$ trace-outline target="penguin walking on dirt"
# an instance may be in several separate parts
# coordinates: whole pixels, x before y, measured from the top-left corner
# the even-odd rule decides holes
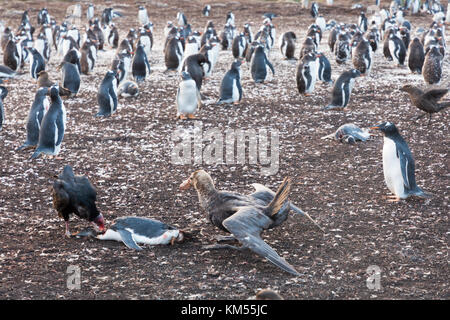
[[[234,37],[233,41],[232,42],[232,53],[235,59],[244,58],[245,49],[247,44],[246,41],[246,39],[244,33],[240,33],[238,36]]]
[[[8,91],[6,87],[2,86],[0,86],[0,132],[2,129],[3,124],[5,117],[5,112],[4,108],[3,101],[6,97],[8,93]],[[1,84],[1,80],[0,82]]]
[[[182,68],[182,71],[187,72],[189,73],[191,77],[196,83],[197,87],[200,92],[201,89],[204,72],[203,67],[204,64],[209,63],[206,58],[202,53],[198,53],[187,57]]]
[[[205,6],[202,10],[202,12],[203,16],[208,17],[209,17],[211,9],[211,7],[209,4]]]
[[[318,61],[318,80],[319,80],[325,83],[332,83],[331,74],[332,72],[331,65],[328,59],[323,53],[319,52],[318,52],[316,56]]]
[[[268,59],[263,45],[258,45],[255,49],[251,59],[251,73],[253,80],[257,83],[262,83],[266,80],[268,73],[267,68],[270,68],[274,77],[275,73],[272,63]]]
[[[403,66],[406,56],[406,48],[404,43],[396,34],[392,33],[389,37],[389,50],[393,59],[397,66]]]
[[[317,56],[316,53],[311,52],[304,56],[300,62],[297,67],[296,77],[297,87],[300,94],[304,94],[305,96],[309,96],[314,90],[315,85],[317,78],[318,72],[317,59],[316,61]]]
[[[30,69],[30,74],[33,79],[37,79],[38,77],[38,73],[41,71],[45,70],[45,61],[41,54],[34,48],[25,48],[30,52],[31,56]]]
[[[50,103],[47,97],[50,88],[44,87],[38,89],[35,95],[35,98],[28,115],[27,125],[26,126],[27,132],[26,141],[16,150],[18,151],[25,150],[23,149],[34,147],[38,144],[40,130],[43,118],[49,108]]]
[[[361,75],[360,71],[355,69],[351,69],[342,73],[336,81],[332,92],[332,96],[331,103],[327,106],[323,108],[323,110],[338,109],[344,109],[348,105],[353,87],[354,87],[355,79]]]
[[[312,2],[310,10],[310,13],[313,18],[316,18],[318,16],[319,12],[319,6],[316,2]]]
[[[295,59],[294,55],[295,51],[296,40],[297,38],[294,32],[290,31],[286,32],[281,36],[280,41],[280,49],[282,54],[284,58],[288,60],[293,59]]]
[[[119,35],[118,30],[114,23],[111,23],[108,35],[107,36],[107,41],[111,48],[115,49],[118,48],[119,40]]]
[[[411,42],[408,49],[408,66],[412,73],[417,73],[421,75],[425,57],[424,48],[418,37],[415,37]]]
[[[369,75],[372,67],[373,56],[373,52],[369,42],[366,39],[362,39],[358,44],[355,49],[352,58],[353,65],[356,69],[360,71],[362,76]]]
[[[201,101],[200,92],[195,81],[188,72],[184,71],[181,74],[181,82],[179,83],[179,87],[177,91],[176,101],[177,109],[177,118],[182,119],[193,119],[195,118],[194,114],[201,105]]]
[[[384,134],[383,155],[383,169],[385,181],[388,188],[394,195],[388,197],[390,202],[397,202],[401,199],[405,199],[411,196],[416,196],[429,199],[430,195],[424,192],[421,188],[417,186],[415,178],[415,162],[411,152],[406,142],[403,138],[394,124],[389,122],[384,122],[370,129],[380,130]]]
[[[442,76],[442,67],[443,57],[438,47],[434,46],[426,53],[422,70],[422,74],[425,82],[430,85],[435,84],[439,84]]]
[[[69,90],[71,92],[71,96],[73,96],[77,94],[79,90],[81,82],[80,73],[77,65],[67,62],[63,62],[62,69],[62,83],[64,88]]]
[[[80,61],[81,69],[81,73],[88,75],[87,74],[91,73],[95,65],[97,57],[97,51],[96,46],[88,37],[84,43],[81,49],[81,57]]]
[[[237,104],[241,101],[243,92],[241,84],[240,75],[240,67],[244,60],[237,60],[232,63],[231,68],[225,75],[221,82],[219,98],[216,104],[228,104],[232,103]]]
[[[153,35],[149,28],[141,28],[139,32],[139,40],[138,44],[141,44],[144,48],[145,53],[147,57],[148,60],[153,46]]]
[[[41,127],[39,133],[38,145],[31,158],[34,159],[38,157],[42,153],[53,156],[57,156],[59,154],[65,131],[66,125],[66,110],[62,100],[60,98],[58,86],[52,86],[50,89],[51,104],[47,112],[42,120]]]
[[[21,68],[22,58],[22,51],[19,43],[14,39],[10,39],[7,43],[5,48],[3,52],[3,59],[4,65],[5,65],[11,69],[16,72]]]
[[[165,47],[165,64],[167,68],[168,71],[173,70],[177,70],[179,67],[182,61],[184,50],[183,45],[179,37],[177,36],[176,36],[169,39]]]
[[[132,73],[135,80],[138,84],[143,81],[145,80],[147,73],[147,69],[149,75],[151,73],[150,64],[149,64],[147,56],[142,45],[138,45],[135,54],[133,58],[132,67]]]
[[[49,61],[50,57],[50,49],[51,47],[48,40],[44,33],[40,33],[34,43],[34,47],[42,56],[45,60],[47,62]]]
[[[117,73],[113,70],[108,70],[100,86],[97,96],[97,100],[99,107],[98,114],[97,112],[96,117],[104,116],[108,117],[115,113],[117,109],[118,103],[117,95],[118,87]]]
[[[143,6],[139,6],[138,14],[138,18],[140,25],[144,25],[148,23],[149,21],[148,13],[146,8]]]

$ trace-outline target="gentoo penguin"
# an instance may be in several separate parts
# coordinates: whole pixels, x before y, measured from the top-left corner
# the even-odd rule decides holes
[[[132,52],[134,52],[135,48],[135,40],[139,39],[138,38],[138,35],[135,28],[130,28],[128,34],[127,33],[126,37],[131,45],[132,49]]]
[[[81,82],[80,73],[77,65],[67,62],[63,62],[62,69],[62,84],[64,88],[70,90],[72,96],[77,94],[79,90]]]
[[[7,66],[3,65],[0,65],[0,78],[1,80],[6,79],[13,78],[16,74],[16,72],[12,70],[12,69]]]
[[[150,29],[142,28],[141,28],[139,32],[139,39],[138,44],[140,44],[143,46],[144,50],[145,53],[148,59],[150,58],[150,54],[153,46],[153,35]]]
[[[306,37],[303,43],[301,48],[300,53],[299,59],[301,59],[306,55],[312,52],[315,52],[317,48],[317,47],[312,38],[310,37]]]
[[[181,79],[177,93],[176,99],[177,111],[177,118],[184,119],[193,119],[195,118],[194,114],[201,105],[201,99],[199,90],[195,81],[188,72],[183,71],[181,74]]]
[[[127,38],[124,38],[120,43],[120,44],[116,52],[118,53],[116,54],[127,53],[132,54],[133,52],[133,48],[130,42]]]
[[[202,46],[199,52],[200,53],[204,55],[206,59],[206,63],[203,64],[204,76],[205,79],[210,77],[212,73],[214,67],[217,60],[216,52],[218,52],[219,51],[215,49],[218,49],[217,44],[212,44],[208,41],[205,45]]]
[[[42,153],[49,155],[55,156],[59,154],[61,148],[61,144],[63,139],[66,125],[66,109],[60,97],[58,85],[50,87],[50,93],[51,103],[47,112],[42,120],[39,134],[38,145],[31,158],[34,159],[38,157]]]
[[[351,69],[342,73],[336,81],[332,92],[332,96],[331,103],[322,110],[339,109],[344,109],[348,104],[353,87],[354,86],[355,78],[359,77],[361,72],[355,69]]]
[[[50,45],[48,40],[44,33],[40,33],[34,43],[34,47],[41,55],[45,60],[47,62],[49,61],[50,57]]]
[[[186,58],[182,67],[182,71],[188,72],[193,80],[196,82],[197,87],[199,91],[201,90],[203,75],[204,73],[203,66],[205,63],[209,63],[206,58],[202,53],[198,53],[190,56]]]
[[[361,75],[369,75],[372,67],[373,55],[372,48],[369,43],[366,39],[362,39],[358,44],[355,49],[353,53],[352,58],[353,65],[356,69],[360,71]]]
[[[310,10],[310,13],[313,18],[316,18],[318,16],[319,12],[319,6],[316,2],[312,2]]]
[[[348,143],[353,145],[358,141],[365,141],[371,137],[371,135],[367,129],[362,129],[356,125],[352,123],[348,123],[341,126],[333,133],[329,135],[323,137],[320,139],[334,139],[338,141]]]
[[[178,12],[177,15],[177,20],[178,26],[183,27],[187,25],[187,19],[184,13],[182,12]]]
[[[139,83],[145,80],[148,70],[148,74],[150,74],[151,73],[150,64],[149,64],[147,56],[142,45],[138,45],[132,61],[132,74],[136,82]]]
[[[21,68],[21,63],[22,59],[21,50],[19,44],[16,39],[12,39],[7,42],[7,43],[3,53],[3,59],[4,65],[5,65],[11,69],[16,72]]]
[[[326,22],[325,18],[321,15],[318,15],[318,16],[315,21],[315,24],[320,28],[320,32],[323,34],[326,30]]]
[[[297,87],[300,94],[304,94],[306,96],[310,95],[313,92],[317,78],[318,72],[317,59],[316,61],[317,56],[316,53],[312,52],[304,56],[299,63],[297,67],[296,76]]]
[[[231,48],[234,36],[235,28],[234,26],[230,24],[226,24],[220,36],[221,40],[222,50],[227,50],[230,48]]]
[[[205,6],[202,10],[203,17],[204,16],[209,17],[211,9],[211,7],[209,4]]]
[[[99,110],[95,117],[104,116],[108,117],[112,115],[117,109],[118,102],[117,97],[118,81],[116,75],[118,74],[113,70],[108,70],[100,86],[97,96],[97,101],[99,106]]]
[[[168,21],[165,27],[164,28],[164,37],[167,38],[170,32],[175,28],[176,31],[176,28],[173,23],[172,21]]]
[[[49,14],[47,8],[43,8],[38,12],[37,19],[37,23],[40,25],[48,24],[50,21]]]
[[[411,152],[406,142],[403,138],[394,124],[389,122],[384,122],[372,128],[373,129],[380,130],[384,134],[383,155],[383,167],[385,182],[388,188],[394,195],[387,198],[391,198],[390,202],[395,202],[413,195],[425,198],[431,197],[418,187],[415,179],[415,163]]]
[[[8,93],[8,91],[6,87],[2,86],[0,86],[0,131],[2,130],[3,122],[5,118],[5,113],[4,108],[3,101],[6,97]]]
[[[179,37],[177,36],[176,36],[169,39],[165,48],[165,64],[167,68],[167,70],[177,70],[182,60],[184,49]]]
[[[363,33],[367,31],[368,27],[368,21],[367,17],[366,17],[364,12],[361,12],[359,17],[358,20],[358,26],[359,28]]]
[[[63,59],[63,62],[68,62],[77,66],[79,73],[81,73],[81,62],[80,64],[81,53],[76,49],[72,49],[67,52]],[[62,62],[61,65],[62,67]]]
[[[421,74],[424,61],[425,57],[424,50],[423,46],[418,37],[415,37],[411,42],[408,49],[408,66],[412,73],[416,73]]]
[[[385,58],[389,61],[393,61],[393,58],[390,49],[390,36],[392,35],[396,36],[395,35],[396,32],[394,28],[389,28],[385,33],[383,37],[384,37],[383,46],[383,54]]]
[[[408,50],[410,41],[410,31],[405,27],[401,27],[399,31],[399,33],[400,37],[403,42],[405,46],[406,50]]]
[[[91,2],[88,6],[86,15],[87,21],[91,20],[94,16],[94,6]]]
[[[109,31],[109,33],[107,36],[107,41],[111,48],[116,49],[114,48],[118,48],[119,36],[118,30],[114,23],[111,23]]]
[[[201,38],[200,46],[203,46],[214,37],[216,32],[212,27],[208,27],[202,35]]]
[[[286,32],[281,36],[280,47],[281,52],[284,58],[288,60],[291,59],[295,59],[294,55],[295,51],[296,37],[295,33],[291,31],[287,32]]]
[[[118,74],[119,76],[118,81],[119,85],[120,83],[128,78],[128,75],[131,71],[132,58],[130,53],[129,52],[125,52],[117,55],[112,64],[111,70],[115,70]]]
[[[241,33],[233,39],[232,44],[232,53],[235,59],[244,58],[244,53],[246,46],[246,39],[244,35],[244,33]]]
[[[95,18],[93,23],[93,27],[92,29],[97,38],[97,48],[98,50],[102,50],[104,49],[105,37],[102,29],[101,28],[100,22],[98,18]]]
[[[140,25],[144,25],[148,23],[149,21],[148,12],[147,14],[147,9],[143,6],[139,6],[138,14],[138,18]]]
[[[65,234],[68,238],[71,236],[68,223],[71,214],[73,213],[83,219],[87,220],[93,224],[96,230],[103,232],[105,231],[104,220],[103,216],[98,210],[96,206],[96,190],[86,176],[75,176],[72,167],[67,164],[63,169],[63,171],[54,182],[52,188],[53,207],[57,211],[59,216],[65,220]]]
[[[380,34],[377,28],[375,27],[373,27],[366,33],[366,37],[369,42],[373,52],[374,52],[377,50],[379,42],[380,42]]]
[[[81,36],[79,30],[74,26],[72,26],[72,28],[68,30],[67,35],[69,37],[70,37],[76,42],[77,48],[80,48],[81,44]]]
[[[316,60],[318,60],[317,65],[318,63],[318,72],[317,79],[325,83],[332,83],[331,75],[332,71],[330,62],[324,54],[320,52],[317,52],[316,56]]]
[[[330,51],[330,52],[334,52],[335,46],[336,40],[337,42],[337,37],[341,30],[341,28],[339,25],[335,25],[331,30],[329,33],[328,40],[328,44]]]
[[[226,24],[231,24],[229,25],[235,26],[235,16],[233,12],[231,11],[230,10],[227,14],[226,19]]]
[[[78,50],[79,48],[77,44],[73,38],[69,36],[63,36],[62,44],[61,45],[61,49],[60,53],[61,53],[63,57],[71,50],[73,49],[77,49]]]
[[[137,97],[139,94],[139,90],[138,86],[135,82],[131,81],[125,81],[120,84],[118,90],[118,95],[125,98],[133,97]]]
[[[47,97],[49,89],[50,88],[44,87],[38,89],[35,95],[35,98],[28,115],[27,125],[26,127],[27,131],[27,135],[26,140],[23,145],[16,150],[19,151],[30,147],[34,147],[38,144],[39,136],[42,120],[50,105]]]
[[[343,64],[349,59],[351,55],[350,40],[348,35],[347,32],[340,32],[337,37],[337,40],[335,46],[335,52],[336,62],[339,64]]]
[[[86,75],[90,73],[93,69],[95,65],[97,57],[97,51],[95,43],[93,43],[88,37],[84,43],[81,49],[81,60],[80,58],[81,73]]]
[[[197,39],[193,36],[189,36],[186,40],[185,44],[184,53],[184,57],[183,61],[184,63],[184,59],[193,54],[195,54],[199,52],[199,47],[197,41]]]
[[[232,63],[231,68],[225,75],[221,82],[219,99],[216,104],[221,104],[225,103],[227,104],[232,103],[236,104],[240,102],[242,98],[242,88],[240,80],[240,67],[244,60],[237,60]]]
[[[125,217],[121,217],[115,220],[113,225],[103,233],[98,234],[94,231],[90,229],[82,231],[79,233],[72,236],[76,237],[85,236],[92,236],[100,240],[113,240],[123,242],[128,248],[136,250],[143,250],[138,244],[159,245],[165,245],[183,242],[185,238],[185,233],[182,231],[172,226],[157,220],[143,217],[127,216]]]
[[[251,73],[253,80],[257,83],[262,83],[265,81],[268,74],[267,68],[269,67],[274,77],[275,73],[273,66],[267,57],[263,45],[258,45],[255,49],[251,59]]]
[[[26,48],[30,53],[31,54],[30,73],[30,74],[33,79],[37,79],[38,77],[38,73],[41,71],[45,70],[45,63],[44,59],[40,53],[34,48]]]
[[[425,56],[424,62],[422,70],[423,77],[426,83],[430,85],[435,84],[439,84],[442,76],[442,65],[443,57],[438,47],[434,45],[428,52]]]
[[[389,38],[389,50],[394,62],[399,66],[403,66],[406,56],[406,48],[404,42],[396,35],[392,33]]]
[[[10,27],[6,27],[3,31],[1,38],[1,47],[4,52],[6,47],[6,46],[9,40],[13,39],[14,35]]]

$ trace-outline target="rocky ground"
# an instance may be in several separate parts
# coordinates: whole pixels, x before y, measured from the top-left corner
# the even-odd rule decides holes
[[[219,106],[208,104],[198,112],[198,122],[176,120],[175,98],[179,77],[174,74],[166,74],[162,50],[164,25],[182,9],[194,28],[202,31],[207,19],[200,14],[205,1],[147,1],[146,5],[154,25],[155,46],[149,59],[153,72],[140,87],[141,93],[137,99],[120,99],[117,113],[106,119],[93,118],[97,111],[96,92],[114,54],[110,48],[100,54],[94,74],[82,77],[80,94],[64,102],[67,109],[67,127],[59,159],[30,159],[31,151],[15,152],[25,139],[26,118],[35,93],[35,85],[26,66],[24,72],[6,84],[9,94],[5,101],[6,118],[0,139],[0,299],[246,299],[261,288],[271,287],[288,299],[448,299],[449,189],[449,111],[435,115],[429,127],[426,119],[412,120],[419,112],[399,89],[405,82],[425,86],[422,77],[390,63],[377,50],[371,77],[358,78],[347,111],[320,111],[329,101],[331,86],[318,84],[312,96],[306,97],[298,95],[295,80],[296,61],[284,61],[277,47],[269,54],[276,71],[274,79],[264,84],[254,84],[247,65],[243,66],[243,102],[237,106]],[[210,172],[218,188],[245,193],[251,191],[251,183],[262,183],[276,190],[285,175],[292,177],[294,182],[290,199],[313,217],[327,232],[322,233],[303,217],[291,216],[282,226],[263,233],[263,239],[300,272],[301,276],[293,277],[251,252],[203,251],[202,246],[212,243],[219,232],[209,223],[200,209],[195,191],[180,192],[178,185],[199,167]],[[194,233],[193,240],[174,246],[147,247],[138,253],[116,242],[64,238],[64,224],[52,207],[51,184],[66,163],[72,165],[76,173],[87,175],[98,190],[98,206],[109,225],[117,217],[132,215],[156,218]],[[267,177],[261,174],[262,164],[194,164],[176,165],[170,156],[175,144],[171,138],[178,128],[191,133],[195,126],[202,126],[203,132],[216,127],[223,135],[226,129],[266,129],[279,132],[279,171]],[[396,124],[415,156],[417,184],[434,196],[428,200],[414,198],[391,204],[384,198],[389,192],[384,182],[381,151],[384,139],[379,135],[354,146],[319,139],[349,121],[365,128],[387,120]],[[274,19],[278,35],[292,30],[298,35],[297,56],[307,28],[315,20],[296,2],[213,2],[211,19],[219,32],[224,26],[226,13],[233,10],[239,31],[247,21],[257,31],[262,21],[262,14],[269,11],[280,15]],[[110,5],[125,15],[115,20],[122,38],[131,27],[137,27],[137,1],[96,1],[96,13]],[[42,1],[3,3],[0,19],[17,29],[22,11],[28,8],[34,24]],[[216,70],[201,90],[209,102],[216,100],[221,79],[233,60],[231,51],[221,51]],[[320,10],[326,19],[356,23],[360,10],[351,10],[349,1],[336,1],[334,8],[321,4]],[[334,79],[352,64],[337,65],[327,46],[328,30],[319,47],[331,61]],[[49,12],[61,23],[70,1],[46,1]],[[366,284],[368,266],[379,266],[381,290],[370,290]],[[81,269],[81,289],[70,291],[67,287],[69,265]],[[415,28],[430,25],[431,15],[407,16]],[[48,67],[52,80],[61,78],[57,67],[61,58],[54,55]],[[75,217],[71,221],[71,231],[81,231],[88,223]],[[445,58],[442,86],[448,87],[449,60]]]

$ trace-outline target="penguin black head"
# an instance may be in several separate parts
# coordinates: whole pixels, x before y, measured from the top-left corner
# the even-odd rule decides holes
[[[390,122],[384,122],[376,126],[369,128],[373,130],[378,130],[382,132],[384,135],[389,136],[393,135],[398,134],[398,130],[394,124]]]
[[[355,69],[351,69],[352,77],[355,78],[360,76],[361,74],[361,72],[359,70]]]
[[[59,98],[59,86],[57,85],[55,85],[51,87],[50,92],[50,97],[53,99],[51,100],[58,98]]]

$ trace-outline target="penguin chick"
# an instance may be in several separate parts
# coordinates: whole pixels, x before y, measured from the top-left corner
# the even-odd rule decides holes
[[[183,71],[181,74],[181,81],[178,88],[177,93],[176,99],[177,111],[177,118],[184,119],[195,119],[194,113],[201,105],[201,99],[199,90],[195,81],[188,72]]]

